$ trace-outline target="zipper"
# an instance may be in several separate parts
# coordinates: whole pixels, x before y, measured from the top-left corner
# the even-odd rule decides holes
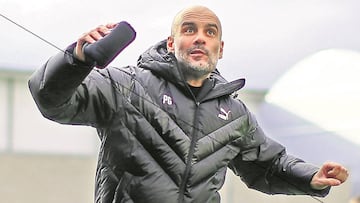
[[[178,201],[179,203],[183,203],[185,198],[185,196],[186,184],[187,184],[191,168],[193,164],[193,162],[192,158],[194,154],[195,150],[195,146],[197,141],[198,135],[197,128],[197,124],[198,114],[200,102],[197,101],[194,95],[193,95],[195,102],[196,106],[194,123],[192,137],[189,151],[186,162],[186,166],[182,181],[180,185],[179,192],[179,197]]]

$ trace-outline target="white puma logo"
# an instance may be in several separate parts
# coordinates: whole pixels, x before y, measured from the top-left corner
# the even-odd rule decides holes
[[[226,111],[222,108],[220,108],[220,114],[219,112],[218,117],[224,120],[229,120],[229,114],[231,113],[230,109],[229,111]]]

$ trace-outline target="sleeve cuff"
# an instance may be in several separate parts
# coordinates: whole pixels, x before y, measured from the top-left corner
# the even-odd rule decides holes
[[[90,59],[85,59],[87,60],[83,61],[80,60],[76,57],[74,51],[75,53],[76,42],[73,43],[66,48],[66,52],[70,54],[68,55],[71,55],[72,64],[78,65],[81,66],[85,66],[90,67],[92,68],[96,66],[96,62]]]

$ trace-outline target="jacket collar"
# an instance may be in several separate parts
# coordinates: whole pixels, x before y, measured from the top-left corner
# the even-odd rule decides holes
[[[188,91],[189,89],[187,84],[182,74],[177,65],[177,61],[175,57],[172,53],[167,52],[166,41],[167,40],[163,40],[148,49],[142,54],[140,56],[137,63],[138,67],[150,70],[153,74],[158,75],[166,80],[171,82],[177,86]],[[220,74],[217,68],[211,75],[209,79],[210,84],[206,84],[207,87],[205,89],[206,93],[201,100],[205,100],[217,97],[231,94],[236,91],[241,89],[245,84],[245,79],[239,79],[231,82],[227,82]]]

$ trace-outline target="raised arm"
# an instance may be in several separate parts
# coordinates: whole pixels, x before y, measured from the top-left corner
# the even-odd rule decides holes
[[[82,48],[85,42],[91,44],[100,40],[109,34],[111,30],[116,24],[109,24],[105,26],[100,26],[84,34],[73,44],[64,51],[52,57],[39,69],[34,73],[29,80],[29,85],[30,91],[40,111],[45,117],[60,123],[72,124],[97,125],[104,123],[111,117],[111,113],[115,111],[119,107],[114,104],[115,99],[120,100],[120,94],[114,94],[112,82],[115,81],[127,83],[129,78],[125,72],[114,68],[109,68],[98,71],[92,71],[96,63],[91,60],[87,60]],[[106,51],[104,55],[109,54]]]

